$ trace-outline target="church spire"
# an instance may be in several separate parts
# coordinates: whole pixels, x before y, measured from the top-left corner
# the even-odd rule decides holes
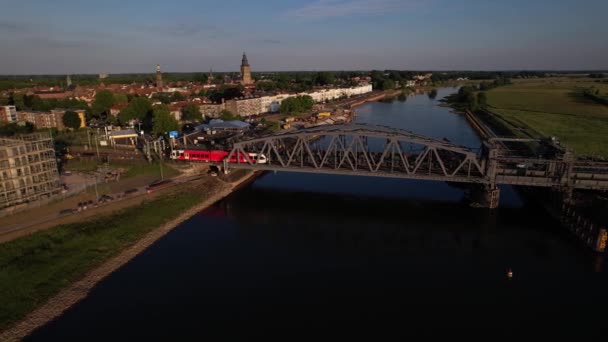
[[[249,65],[246,54],[245,53],[244,51],[243,53],[242,62],[242,66],[249,66]]]
[[[156,69],[156,87],[163,87],[163,83],[161,69],[159,64],[157,64]]]

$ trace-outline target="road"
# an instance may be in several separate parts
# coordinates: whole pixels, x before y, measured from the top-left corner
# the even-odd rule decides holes
[[[87,218],[99,213],[105,212],[104,208],[115,210],[139,203],[142,200],[155,194],[147,192],[147,186],[133,187],[134,191],[125,195],[124,191],[116,193],[108,194],[115,199],[104,203],[93,204],[93,208],[89,206],[85,209],[78,211],[78,207],[64,208],[62,209],[75,209],[76,211],[72,213],[60,214],[59,211],[46,215],[34,220],[29,220],[25,223],[19,223],[0,227],[0,242],[4,242],[25,234],[15,234],[33,228],[44,226],[38,229],[49,228],[44,225],[60,219],[67,218]],[[183,183],[198,180],[205,176],[198,175],[192,176],[185,176],[181,175],[171,179],[171,183],[163,186],[162,190],[169,189]],[[125,205],[119,205],[124,202],[130,202]],[[77,220],[71,219],[66,221],[72,222]],[[62,221],[56,224],[66,223]]]

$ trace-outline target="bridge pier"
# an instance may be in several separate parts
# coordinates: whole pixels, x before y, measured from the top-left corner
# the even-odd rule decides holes
[[[496,186],[485,186],[483,192],[483,201],[484,207],[486,207],[490,209],[495,209],[499,206],[500,194],[500,190],[501,189]]]
[[[495,209],[499,206],[500,198],[500,190],[497,186],[487,185],[475,185],[470,189],[471,201],[472,201],[471,206],[481,208]]]

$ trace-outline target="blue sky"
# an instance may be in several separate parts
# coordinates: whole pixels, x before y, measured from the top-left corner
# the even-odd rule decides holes
[[[253,71],[278,70],[358,70],[381,69],[433,70],[608,69],[608,25],[602,21],[608,11],[608,0],[313,0],[206,1],[202,0],[143,1],[136,0],[0,0],[0,74],[152,72],[158,62],[165,71],[238,71],[242,52],[246,51]]]

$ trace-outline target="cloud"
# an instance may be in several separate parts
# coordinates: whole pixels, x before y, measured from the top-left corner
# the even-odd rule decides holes
[[[264,39],[260,42],[267,44],[278,45],[283,43],[279,40],[271,39]]]
[[[16,23],[12,22],[0,21],[0,31],[8,32],[13,33],[22,33],[30,31],[30,28],[22,23]]]
[[[52,26],[46,26],[32,23],[0,21],[0,31],[12,33],[4,37],[11,44],[22,47],[34,47],[54,49],[73,48],[79,48],[93,46],[91,37],[96,35],[94,32],[70,32],[66,33],[55,30]]]
[[[349,16],[372,15],[382,14],[405,9],[420,2],[420,0],[318,0],[313,3],[300,8],[290,10],[284,13],[285,17],[290,18],[294,18],[304,20],[311,20],[328,18]]]
[[[46,48],[57,49],[76,48],[80,48],[89,47],[95,45],[88,41],[68,40],[60,40],[48,37],[33,37],[24,41],[35,46]]]

